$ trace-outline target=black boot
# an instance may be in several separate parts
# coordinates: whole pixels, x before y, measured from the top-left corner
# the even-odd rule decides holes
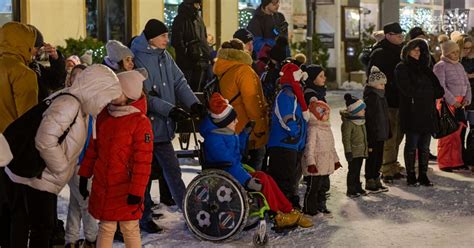
[[[347,190],[346,194],[347,196],[353,198],[361,196],[357,189],[356,182],[356,180],[355,175],[350,174],[352,173],[348,173],[346,182],[347,186]]]
[[[414,151],[405,151],[404,154],[405,165],[407,173],[407,185],[410,186],[418,186],[416,176],[415,168],[416,152]]]
[[[428,179],[427,174],[429,159],[429,153],[426,153],[419,151],[419,168],[418,183],[419,181],[420,185],[427,186],[433,186],[433,183]]]

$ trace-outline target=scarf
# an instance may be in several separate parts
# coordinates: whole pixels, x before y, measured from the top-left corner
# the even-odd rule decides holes
[[[141,111],[135,107],[130,105],[120,106],[109,104],[107,108],[109,114],[114,117],[119,117],[128,115],[139,112]]]
[[[459,63],[459,60],[457,61],[452,60],[442,55],[441,57],[441,61],[442,60],[446,62],[451,64],[455,64]]]

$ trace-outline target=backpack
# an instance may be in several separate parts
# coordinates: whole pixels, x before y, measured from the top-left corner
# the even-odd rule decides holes
[[[8,142],[13,155],[13,159],[7,166],[13,173],[21,177],[30,178],[36,178],[41,179],[42,172],[46,168],[46,164],[36,147],[35,142],[36,134],[43,118],[43,114],[48,108],[54,100],[60,96],[67,95],[74,97],[75,99],[79,101],[75,96],[69,93],[63,92],[49,99],[46,99],[41,102],[29,110],[9,125],[6,129],[3,134]],[[59,138],[57,143],[62,144],[72,126],[76,121],[78,113],[77,113],[73,121]]]
[[[204,100],[205,98],[206,105],[208,105],[210,100],[213,93],[220,93],[219,80],[219,79],[216,74],[213,77],[203,88]],[[229,104],[230,104],[236,100],[241,94],[240,90],[235,96],[230,99],[229,100]],[[223,77],[227,71],[223,73],[222,76]],[[228,72],[230,70],[229,68]]]
[[[365,68],[367,68],[369,64],[372,53],[374,50],[380,47],[379,43],[375,43],[371,45],[363,48],[358,58],[360,62],[364,67]]]

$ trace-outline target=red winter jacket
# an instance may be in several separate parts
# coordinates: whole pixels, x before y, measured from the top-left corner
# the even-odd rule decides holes
[[[115,117],[110,114],[108,108],[104,108],[98,116],[96,124],[96,140],[91,140],[78,174],[89,178],[93,176],[93,181],[89,201],[89,211],[95,219],[109,221],[123,221],[140,219],[143,211],[143,198],[145,189],[148,183],[151,168],[153,145],[153,138],[151,124],[146,115],[146,98],[143,97],[127,106],[122,106],[122,111],[115,112],[123,116]],[[129,194],[141,197],[142,201],[137,205],[127,205],[127,198]]]

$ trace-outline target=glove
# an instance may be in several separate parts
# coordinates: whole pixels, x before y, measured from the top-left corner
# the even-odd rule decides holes
[[[338,168],[342,168],[342,166],[340,162],[336,162],[335,165],[335,170],[340,169]]]
[[[353,158],[352,152],[349,152],[345,153],[346,160],[349,162],[350,162],[354,159]]]
[[[290,129],[289,133],[291,137],[297,137],[297,136],[299,133],[300,127],[298,125],[296,121],[289,121],[287,124],[287,125]]]
[[[318,173],[318,170],[316,166],[314,165],[309,165],[307,169],[308,172],[314,174]]]
[[[141,197],[130,194],[128,194],[127,200],[127,204],[130,205],[136,205],[140,203],[141,201]]]
[[[89,196],[89,192],[87,188],[88,182],[88,178],[86,177],[81,176],[79,182],[79,191],[85,201],[88,196]]]
[[[175,121],[176,122],[180,122],[185,120],[191,117],[190,116],[186,111],[185,111],[181,108],[177,107],[173,107],[169,113],[169,117]]]
[[[204,118],[208,113],[207,108],[202,104],[198,102],[197,102],[192,105],[191,106],[192,115],[195,117]]]
[[[259,192],[261,191],[263,186],[258,178],[250,178],[247,183],[246,186],[248,189]]]
[[[243,132],[248,133],[246,134],[250,134],[255,126],[256,122],[257,121],[251,120],[245,125],[245,126],[243,130]]]

